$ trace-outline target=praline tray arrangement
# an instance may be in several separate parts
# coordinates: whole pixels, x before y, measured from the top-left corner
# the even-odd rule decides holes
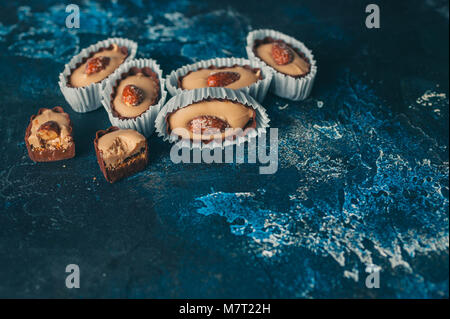
[[[317,71],[316,62],[312,53],[303,43],[290,36],[274,30],[264,29],[251,31],[247,37],[247,44],[246,49],[249,59],[263,62],[271,68],[274,72],[274,77],[272,83],[271,90],[275,95],[292,100],[303,100],[308,97],[312,89]],[[265,45],[264,50],[257,50],[261,45]],[[295,70],[292,73],[290,69]],[[273,47],[274,43],[276,47]]]
[[[102,98],[102,103],[107,113],[112,125],[124,129],[134,129],[147,137],[151,135],[154,129],[155,120],[161,108],[165,103],[167,95],[165,88],[165,80],[161,69],[155,60],[149,59],[135,59],[120,66],[108,79],[101,94]],[[133,77],[128,87],[135,91],[133,93],[141,96],[142,101],[131,101],[136,103],[131,104],[123,99],[127,88],[122,83]],[[150,91],[154,88],[158,90],[154,92]],[[143,82],[148,79],[147,83]]]
[[[240,90],[253,97],[259,102],[263,101],[271,85],[273,74],[273,70],[260,61],[237,58],[214,58],[216,59],[205,60],[192,64],[183,66],[178,69],[171,72],[167,77],[167,89],[172,96],[179,94],[188,89],[184,87],[182,82],[191,81],[191,88],[209,87],[211,76],[230,75],[235,77],[222,85],[216,81],[211,85],[217,86],[221,86]]]
[[[248,33],[246,49],[249,59],[237,58],[215,58],[184,66],[171,72],[165,79],[159,65],[152,59],[134,59],[137,51],[137,43],[123,38],[112,38],[101,41],[84,49],[69,62],[59,76],[59,85],[66,100],[76,112],[89,112],[103,105],[113,126],[106,130],[98,130],[94,143],[100,167],[108,181],[112,182],[144,169],[148,161],[148,147],[145,139],[155,130],[165,141],[178,142],[180,147],[214,149],[237,145],[253,140],[267,130],[270,121],[265,109],[261,104],[269,90],[279,96],[294,100],[303,100],[310,94],[317,71],[316,62],[312,53],[302,42],[274,30],[256,30]],[[26,140],[30,158],[35,161],[53,161],[67,159],[75,156],[75,146],[72,135],[72,123],[61,107],[51,109],[40,109],[37,116],[33,116],[26,132]],[[69,146],[60,154],[55,151],[59,149],[63,137]],[[166,104],[166,83],[169,91],[173,96]],[[39,152],[39,157],[28,142],[32,143]]]
[[[58,83],[62,93],[67,101],[74,111],[82,113],[92,111],[101,107],[101,92],[108,78],[119,65],[134,58],[137,51],[137,43],[128,39],[122,38],[111,38],[99,42],[84,49],[78,54],[71,59],[69,63],[65,65],[63,72],[60,73]],[[72,77],[75,73],[79,82],[74,83]]]

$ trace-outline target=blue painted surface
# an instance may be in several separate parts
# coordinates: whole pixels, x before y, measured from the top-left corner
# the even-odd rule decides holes
[[[382,2],[382,29],[364,29],[364,7],[348,0],[338,4],[297,1],[281,5],[268,2],[232,3],[226,7],[215,2],[171,1],[134,1],[130,4],[81,2],[81,29],[72,32],[65,28],[65,5],[50,2],[14,4],[2,3],[0,30],[1,121],[0,204],[0,297],[217,297],[318,298],[351,297],[436,298],[448,297],[448,105],[448,6],[437,1],[411,4]],[[138,56],[157,59],[166,73],[184,64],[212,57],[245,56],[245,37],[248,31],[262,27],[273,28],[300,38],[314,51],[320,72],[310,99],[296,103],[269,95],[264,102],[273,126],[279,128],[279,169],[275,175],[258,175],[258,164],[172,164],[168,145],[155,136],[150,137],[150,165],[145,171],[112,186],[105,182],[98,168],[92,143],[96,131],[110,125],[103,109],[85,115],[72,112],[59,91],[56,78],[66,62],[83,47],[110,36],[128,37],[139,42]],[[74,123],[77,157],[66,162],[35,164],[28,159],[23,139],[29,117],[40,107],[52,107],[60,104],[69,112]],[[82,272],[82,289],[66,290],[64,268],[69,263],[79,264]],[[381,270],[379,289],[366,289],[365,279],[371,266]]]

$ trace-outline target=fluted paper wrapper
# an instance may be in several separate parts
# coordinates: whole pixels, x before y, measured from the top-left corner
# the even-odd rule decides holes
[[[148,137],[153,133],[155,127],[154,123],[159,111],[166,101],[167,93],[165,89],[165,80],[162,71],[156,61],[151,59],[135,59],[121,65],[109,78],[101,94],[102,97],[101,102],[108,114],[109,119],[112,125],[124,129],[133,129]],[[157,74],[160,84],[160,97],[157,103],[149,107],[149,109],[137,117],[136,118],[124,119],[114,116],[111,103],[111,96],[113,93],[114,86],[116,86],[119,79],[121,79],[121,75],[129,71],[133,67],[142,68],[147,67]]]
[[[99,51],[102,48],[109,47],[112,43],[122,47],[124,46],[128,48],[128,55],[124,63],[131,60],[135,57],[137,49],[137,43],[128,39],[122,38],[110,38],[92,45],[84,49],[77,55],[73,57],[69,63],[65,65],[64,71],[59,76],[59,84],[61,91],[69,105],[71,106],[74,111],[83,113],[95,110],[101,107],[101,92],[107,80],[111,75],[99,82],[90,84],[89,86],[83,87],[71,87],[66,85],[72,69],[86,57],[88,57],[91,53]]]
[[[182,93],[184,90],[178,87],[178,79],[191,71],[195,71],[201,69],[206,69],[211,66],[219,67],[231,67],[235,65],[242,66],[249,66],[252,68],[259,68],[261,71],[262,79],[248,86],[237,89],[253,97],[259,102],[263,101],[270,87],[272,81],[273,73],[272,69],[268,67],[264,63],[254,60],[252,61],[248,59],[238,58],[231,57],[233,58],[218,58],[200,61],[193,64],[184,66],[171,72],[167,77],[167,89],[172,96]]]
[[[247,141],[251,141],[266,131],[270,120],[267,115],[266,110],[255,99],[241,91],[237,90],[216,87],[214,88],[203,88],[191,90],[186,90],[179,94],[171,98],[161,110],[156,119],[155,125],[158,136],[162,137],[165,141],[175,142],[179,141],[182,148],[187,147],[191,149],[196,148],[207,149],[222,148],[232,145],[239,145]],[[178,136],[167,134],[166,115],[176,110],[207,99],[223,99],[237,102],[252,107],[256,112],[256,128],[248,131],[244,136],[238,136],[233,140],[226,139],[219,143],[214,140],[208,143],[194,143],[189,140],[179,140]]]
[[[295,48],[299,49],[308,58],[310,65],[310,71],[306,76],[299,78],[295,78],[281,73],[270,67],[274,72],[271,88],[270,89],[275,95],[292,100],[303,100],[308,97],[312,89],[317,71],[316,62],[312,53],[303,43],[293,38],[275,30],[261,29],[250,32],[247,37],[247,44],[246,49],[249,59],[259,61],[263,61],[253,53],[253,48],[255,40],[261,40],[267,37],[282,40]]]

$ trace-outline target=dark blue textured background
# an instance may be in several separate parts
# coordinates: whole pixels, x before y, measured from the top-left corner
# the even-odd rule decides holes
[[[81,2],[81,29],[65,29],[65,3],[48,1],[22,3],[2,1],[0,9],[0,130],[1,142],[0,181],[0,297],[150,297],[159,298],[232,297],[305,298],[338,297],[448,298],[449,284],[448,226],[449,192],[448,7],[448,1],[373,1],[381,6],[381,30],[365,29],[365,3],[356,1],[258,1],[204,2],[181,0],[177,1],[141,1],[104,3]],[[56,78],[70,58],[84,47],[111,36],[127,37],[139,42],[138,57],[152,57],[160,63],[165,74],[185,64],[212,57],[245,56],[245,37],[249,30],[270,27],[298,38],[314,51],[318,64],[318,76],[310,99],[296,103],[269,95],[264,102],[273,126],[279,128],[279,171],[273,175],[258,175],[258,164],[173,164],[169,157],[170,146],[154,135],[149,139],[150,164],[145,171],[112,186],[105,181],[98,167],[92,143],[95,131],[110,126],[103,108],[85,115],[72,112],[59,90]],[[29,117],[41,107],[51,107],[62,104],[74,122],[77,156],[65,162],[35,164],[28,158],[23,139]],[[81,289],[65,289],[66,264],[77,263],[81,269]],[[365,279],[371,263],[381,268],[380,289],[366,289]]]

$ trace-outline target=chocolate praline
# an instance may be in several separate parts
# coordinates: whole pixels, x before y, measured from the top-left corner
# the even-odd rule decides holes
[[[247,130],[256,127],[256,110],[252,107],[232,100],[222,99],[211,99],[198,101],[178,109],[165,115],[167,133],[170,134],[173,132],[183,139],[189,139],[194,141],[201,140],[206,143],[218,138],[222,140],[229,137],[234,131],[225,129],[240,129],[245,136]],[[176,131],[176,129],[184,129],[180,131]]]
[[[67,87],[83,87],[88,86],[91,84],[101,82],[110,75],[125,61],[129,54],[127,46],[119,46],[115,44],[112,44],[107,47],[101,48],[85,57],[72,68],[67,79]],[[87,64],[95,58],[107,58],[109,61],[103,61],[96,72],[91,73],[87,71]]]
[[[262,39],[257,39],[254,41],[253,50],[255,56],[265,63],[270,67],[276,71],[291,77],[296,78],[300,78],[304,77],[310,73],[311,69],[310,62],[306,55],[297,48],[282,40],[271,38],[273,37],[266,37]],[[289,63],[283,64],[278,64],[274,59],[272,55],[272,45],[275,43],[279,43],[287,47],[287,50],[292,52],[293,58]],[[260,48],[264,48],[263,52]]]
[[[140,68],[136,67],[132,67],[128,71],[123,73],[114,85],[111,95],[110,102],[113,116],[123,119],[132,119],[137,117],[146,112],[151,106],[156,104],[161,97],[160,86],[160,82],[158,76],[151,68],[147,67]],[[124,102],[123,95],[124,88],[129,85],[135,86],[142,91],[143,97],[139,99],[139,104],[133,105]]]
[[[189,71],[188,73],[178,78],[178,87],[182,89],[194,89],[198,88],[211,87],[208,82],[209,78],[215,74],[222,73],[237,73],[238,77],[235,78],[227,84],[223,85],[219,84],[213,86],[218,86],[227,88],[238,89],[252,84],[263,79],[260,68],[253,68],[248,65],[243,65],[233,64],[235,65],[218,67],[213,65],[206,68],[201,68]]]

